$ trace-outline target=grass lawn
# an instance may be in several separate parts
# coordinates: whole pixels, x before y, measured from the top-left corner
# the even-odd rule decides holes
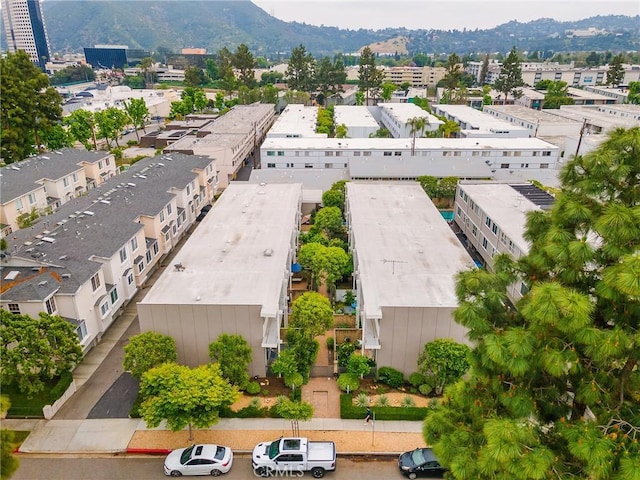
[[[11,407],[8,412],[7,418],[31,418],[29,417],[43,418],[43,407],[50,404],[56,400],[51,400],[51,392],[54,387],[58,383],[58,379],[54,379],[45,383],[45,388],[40,392],[29,398],[19,390],[17,384],[2,385],[2,393],[10,397]]]

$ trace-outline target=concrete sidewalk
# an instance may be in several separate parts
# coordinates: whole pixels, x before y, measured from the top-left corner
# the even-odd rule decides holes
[[[32,430],[19,449],[19,453],[62,454],[92,454],[125,453],[136,431],[158,431],[166,428],[148,429],[144,421],[137,419],[97,419],[93,420],[3,420],[2,427],[14,430]],[[300,422],[301,433],[313,431],[371,432],[372,428],[381,435],[391,433],[396,435],[405,433],[420,434],[423,422],[415,421],[377,421],[374,426],[365,424],[360,420],[350,420],[317,418],[307,422]],[[226,431],[245,431],[248,438],[254,435],[253,431],[260,431],[260,438],[256,442],[263,441],[264,432],[269,431],[278,436],[291,430],[290,420],[265,418],[257,419],[234,419],[222,419],[210,429],[222,433]],[[374,453],[385,454],[390,452],[377,452],[374,448],[361,452],[348,452],[368,454]]]

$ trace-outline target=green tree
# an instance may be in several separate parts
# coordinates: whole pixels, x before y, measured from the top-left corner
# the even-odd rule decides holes
[[[326,99],[329,97],[344,91],[342,86],[346,80],[346,73],[344,69],[344,65],[340,56],[338,56],[332,61],[327,57],[322,58],[316,65],[315,69],[315,73],[317,89],[323,97],[323,105],[326,105]]]
[[[503,62],[500,73],[494,83],[494,89],[504,94],[504,104],[506,104],[509,93],[515,98],[519,98],[523,93],[518,88],[524,86],[524,82],[522,78],[522,73],[520,61],[515,47],[514,46]]]
[[[326,246],[316,243],[310,243],[304,245],[301,249],[301,265],[306,266],[310,261],[310,267],[313,274],[313,281],[319,285],[326,285],[330,292],[332,292],[336,282],[345,275],[349,273],[351,269],[351,258],[341,247],[335,246]],[[310,246],[315,244],[315,248]],[[307,253],[312,250],[312,254]]]
[[[441,198],[451,199],[455,198],[455,194],[457,186],[459,179],[458,177],[444,177],[438,181],[438,189],[437,196]]]
[[[132,373],[133,377],[140,379],[144,373],[153,368],[168,362],[176,362],[177,358],[177,349],[175,340],[172,337],[158,333],[149,331],[131,337],[128,344],[124,346],[123,369]]]
[[[640,104],[640,82],[630,82],[629,85],[627,101],[628,103],[637,105]]]
[[[156,81],[157,75],[153,70],[154,60],[150,57],[144,57],[140,62],[138,66],[141,70],[144,81],[144,86],[151,86]]]
[[[376,60],[374,52],[367,46],[362,51],[360,57],[358,73],[359,77],[358,82],[358,87],[360,91],[364,93],[365,99],[365,105],[369,105],[369,98],[378,98],[381,92],[381,88],[384,78],[384,73],[376,65]]]
[[[246,340],[241,335],[227,334],[221,334],[216,340],[209,345],[209,356],[212,362],[218,362],[223,377],[227,379],[231,384],[237,386],[241,389],[245,388],[249,381],[249,375],[248,370],[252,359],[253,351]]]
[[[489,63],[489,54],[485,54],[483,58],[483,61],[478,79],[478,84],[481,85],[485,85],[487,80],[488,69]]]
[[[276,85],[274,84],[283,83],[284,74],[276,71],[271,71],[267,72],[262,72],[261,77],[260,85],[265,86],[269,84]]]
[[[442,394],[445,386],[456,382],[466,373],[469,368],[469,364],[468,357],[470,350],[468,346],[447,338],[435,340],[426,344],[423,351],[418,358],[418,372],[422,374],[438,395]]]
[[[624,61],[624,56],[620,53],[614,57],[609,63],[609,67],[607,71],[606,81],[606,85],[619,86],[623,82],[625,74],[623,65]]]
[[[76,109],[69,116],[65,117],[64,122],[69,128],[69,132],[76,140],[84,145],[87,150],[97,150],[97,143],[96,134],[97,127],[94,115],[89,111],[81,109]]]
[[[284,376],[284,377],[291,376],[298,372],[298,368],[297,361],[294,350],[290,349],[286,349],[280,351],[277,358],[273,362],[270,367],[272,372],[276,374]]]
[[[495,273],[477,269],[459,274],[457,281],[458,307],[454,314],[456,321],[468,329],[468,338],[476,344],[470,356],[471,369],[468,379],[446,389],[445,401],[429,412],[424,424],[425,439],[455,479],[506,478],[516,479],[569,478],[624,480],[637,478],[640,467],[640,445],[637,438],[640,427],[640,353],[638,332],[640,324],[640,256],[640,223],[638,219],[640,161],[640,127],[613,130],[599,148],[585,155],[572,158],[561,171],[561,187],[552,210],[529,213],[524,238],[530,243],[529,254],[515,261],[505,255],[495,259]],[[518,281],[525,281],[524,296],[512,306],[507,297],[507,288]]]
[[[238,71],[238,83],[247,87],[252,88],[256,85],[255,72],[256,60],[246,44],[241,43],[238,46],[235,53],[232,58],[233,65]]]
[[[398,88],[394,83],[390,82],[384,82],[381,87],[381,97],[383,101],[388,102],[389,102],[393,94]]]
[[[230,76],[235,78],[233,67],[233,54],[229,51],[227,47],[223,47],[222,49],[217,52],[216,59],[218,75],[218,79],[223,79]]]
[[[421,176],[416,178],[416,181],[418,181],[423,189],[425,191],[429,198],[433,198],[437,197],[438,191],[438,178],[433,176]]]
[[[0,430],[0,479],[9,479],[17,469],[19,465],[19,461],[13,454],[15,447],[15,439],[14,432],[4,428]],[[11,404],[9,397],[6,395],[0,395],[0,418],[4,418],[4,417],[10,408]]]
[[[199,87],[205,84],[205,78],[203,70],[199,67],[194,65],[190,65],[185,69],[184,80],[184,85],[191,87]]]
[[[274,407],[276,413],[281,417],[285,419],[291,420],[292,434],[295,438],[300,435],[299,425],[299,421],[308,421],[313,418],[314,406],[306,402],[296,402],[284,397],[279,397]]]
[[[561,105],[572,105],[575,103],[573,98],[569,97],[567,83],[563,81],[556,81],[549,84],[545,94],[543,106],[544,109],[559,109]]]
[[[314,226],[324,233],[329,238],[336,236],[343,232],[344,229],[343,224],[342,212],[340,208],[336,207],[322,207],[316,214],[314,221]]]
[[[119,140],[122,130],[129,122],[129,116],[122,110],[115,107],[110,107],[104,110],[95,112],[94,117],[97,127],[98,127],[97,136],[104,139],[109,147],[110,147],[112,139],[114,141],[119,149]]]
[[[429,123],[429,119],[423,115],[418,117],[414,117],[407,120],[407,125],[411,126],[410,133],[412,138],[411,149],[411,155],[414,156],[415,154],[415,144],[416,136],[422,136],[426,128]]]
[[[203,89],[199,88],[193,92],[193,103],[195,111],[201,112],[207,108],[208,104],[208,99]]]
[[[205,62],[205,70],[206,74],[210,81],[214,81],[218,79],[218,66],[215,60],[211,58],[208,58]]]
[[[348,129],[347,126],[343,123],[335,126],[335,137],[338,138],[349,138],[347,137],[348,133]]]
[[[319,350],[319,343],[305,329],[298,329],[291,327],[286,331],[286,338],[288,349],[292,350],[297,363],[297,371],[303,378],[303,383],[307,382],[310,376],[311,368],[315,361]]]
[[[128,115],[135,128],[136,136],[139,142],[140,136],[139,138],[138,128],[142,128],[146,133],[145,123],[149,116],[149,111],[144,98],[132,98],[129,102],[125,101],[123,103],[124,110]]]
[[[60,85],[78,82],[89,82],[94,81],[96,76],[95,73],[91,67],[86,65],[74,65],[72,66],[66,67],[54,73],[50,79],[51,85]]]
[[[356,353],[352,353],[349,357],[347,364],[347,373],[350,373],[356,375],[360,378],[362,378],[371,371],[371,366],[368,358],[362,355]]]
[[[1,114],[0,125],[0,155],[5,163],[9,164],[24,159],[40,150],[42,132],[50,128],[62,120],[62,99],[54,88],[50,86],[48,76],[32,63],[28,55],[23,50],[19,50],[15,53],[9,53],[0,59],[0,70],[2,74],[0,78],[0,110]]]
[[[596,67],[600,65],[601,65],[601,54],[598,53],[594,51],[592,51],[587,56],[585,60],[587,65],[592,67]]]
[[[332,188],[323,193],[322,198],[322,205],[325,207],[337,207],[342,211],[344,207],[345,196],[342,190]]]
[[[315,72],[315,61],[312,55],[306,51],[306,48],[302,44],[294,48],[290,57],[285,76],[288,88],[294,90],[310,93],[314,91],[316,87]]]
[[[140,392],[143,401],[140,407],[140,415],[149,428],[156,428],[165,419],[170,430],[177,431],[189,426],[189,441],[193,440],[192,427],[204,429],[210,427],[218,422],[220,408],[232,405],[239,397],[238,389],[230,384],[222,376],[220,368],[217,364],[202,365],[193,369],[172,363],[165,363],[146,372],[142,377]]]
[[[452,92],[458,87],[464,71],[463,71],[460,58],[457,54],[453,53],[448,58],[446,65],[446,73],[441,83],[447,92],[450,99],[452,96]]]
[[[293,90],[287,90],[283,96],[283,100],[288,104],[292,103],[295,104],[307,104],[310,99],[309,93],[303,91]]]
[[[449,119],[445,119],[443,124],[439,125],[438,129],[441,133],[444,138],[451,138],[453,134],[460,131],[460,125],[454,121]]]
[[[327,298],[315,292],[305,292],[292,303],[292,312],[289,321],[289,328],[295,329],[299,329],[302,334],[312,338],[321,335],[333,325],[333,311]]]
[[[364,92],[360,91],[358,91],[355,96],[356,98],[356,104],[357,106],[361,106],[364,105],[365,97],[365,96]]]
[[[30,397],[46,388],[42,380],[50,380],[64,372],[72,369],[82,358],[82,352],[78,336],[73,325],[59,316],[50,315],[43,312],[35,319],[27,315],[15,314],[0,308],[0,362],[2,366],[2,383],[16,383],[21,391]]]
[[[74,139],[64,127],[60,124],[55,124],[41,132],[41,140],[47,149],[51,151],[73,146]]]

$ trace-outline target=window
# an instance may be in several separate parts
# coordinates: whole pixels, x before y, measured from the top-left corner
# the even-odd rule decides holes
[[[278,151],[277,154],[277,156],[284,156],[285,154],[285,152],[283,151]]]
[[[78,182],[78,177],[77,173],[73,173],[73,182],[76,183]]]
[[[487,216],[485,219],[485,224],[489,227],[491,227],[492,222],[491,221],[490,217]]]
[[[334,154],[334,152],[332,151],[325,151],[325,156],[333,156]]]
[[[542,156],[551,156],[551,151],[543,151],[542,154]]]
[[[354,158],[356,156],[360,156],[361,154],[361,152],[359,151],[354,151],[353,154]]]
[[[66,177],[63,179],[63,183],[64,187],[70,186],[69,185],[69,181],[67,177]]]
[[[452,153],[450,151],[443,151],[443,156],[448,156]]]
[[[536,151],[534,151],[533,154],[534,157],[539,155],[540,152]]]
[[[473,151],[472,154],[472,156],[479,156],[480,154],[481,153],[477,151]]]
[[[162,210],[159,215],[161,223],[164,222],[165,219],[164,214],[164,210]]]
[[[172,209],[171,204],[168,204],[166,209],[167,211],[167,215],[171,215],[172,211]]]
[[[99,274],[95,274],[91,279],[91,282],[92,288],[94,292],[99,288],[101,284],[100,281]]]
[[[394,154],[396,156],[402,156],[402,152],[400,151],[395,151]]]
[[[121,263],[125,261],[127,258],[127,254],[126,247],[124,247],[119,251]]]
[[[138,246],[137,239],[135,236],[131,241],[131,247],[132,251],[133,251],[137,250]]]
[[[267,156],[275,156],[275,151],[267,151]]]
[[[477,226],[474,224],[473,223],[472,230],[472,235],[475,237],[477,237]]]
[[[29,203],[32,205],[36,203],[36,197],[34,193],[29,193],[28,196]]]
[[[523,163],[525,164],[520,164],[520,167],[523,168],[528,168],[529,166],[529,164],[527,163]]]
[[[146,257],[147,263],[151,263],[152,258],[152,254],[151,251],[147,251],[146,253]]]
[[[540,166],[541,169],[548,169],[549,165],[548,163],[541,163]]]
[[[107,302],[105,301],[100,307],[100,309],[102,317],[103,317],[108,313],[109,309],[109,302]]]
[[[498,228],[497,224],[493,223],[492,227],[492,231],[496,236],[497,234]]]
[[[311,163],[305,163],[305,168],[313,168],[313,164]]]
[[[515,151],[514,153],[513,151],[513,156],[518,157],[522,156],[521,155],[521,152],[519,151]]]
[[[490,152],[488,151],[482,151],[482,155],[480,156],[485,157],[486,157],[490,156]]]
[[[335,156],[337,157],[342,156],[343,152],[341,151],[337,151],[336,153],[335,151]]]
[[[9,305],[8,303],[8,308],[9,312],[16,314],[20,314],[20,309],[19,304],[14,303],[10,303]]]
[[[486,238],[484,237],[483,236],[482,245],[485,250],[487,250],[488,242]]]
[[[325,163],[325,165],[324,163],[325,169],[331,169],[333,164],[329,163]]]
[[[76,328],[76,332],[80,341],[80,342],[87,336],[87,332],[86,325],[84,320],[81,320],[79,324]]]
[[[105,165],[110,165],[110,160],[108,157],[105,162],[107,164]]]
[[[154,255],[156,255],[160,252],[159,251],[158,243],[157,242],[153,244],[153,251]]]
[[[15,202],[16,208],[18,211],[22,210],[23,206],[22,200],[21,199],[17,199]]]
[[[172,232],[173,236],[175,236],[177,232],[177,226],[174,224],[172,227]]]
[[[461,156],[461,152],[459,151],[454,151],[453,154],[455,156]]]
[[[390,151],[384,151],[383,155],[386,156],[392,156],[392,152]]]
[[[501,169],[508,169],[510,164],[506,163],[502,163],[501,165]]]
[[[99,169],[102,169],[103,167],[102,161],[99,161],[98,163]]]
[[[371,151],[364,151],[363,154],[363,156],[371,156]]]
[[[118,299],[118,295],[117,288],[114,288],[110,293],[111,303],[114,304],[116,303]]]
[[[294,164],[292,163],[287,163],[286,166],[288,168],[293,168],[294,166]]]
[[[55,313],[57,309],[55,301],[53,296],[48,299],[45,302],[46,309],[48,314],[53,314]]]
[[[275,163],[267,163],[267,168],[275,168]]]
[[[129,285],[131,285],[132,284],[134,280],[134,276],[133,273],[130,273],[127,278],[128,284]]]
[[[144,269],[144,263],[143,261],[141,262],[137,265],[138,271],[140,274]]]
[[[506,157],[507,156],[511,156],[512,154],[512,152],[508,151],[503,151],[502,154],[502,156]]]

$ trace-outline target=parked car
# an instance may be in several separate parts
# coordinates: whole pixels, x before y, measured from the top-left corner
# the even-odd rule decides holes
[[[314,478],[322,478],[326,471],[332,471],[336,469],[336,452],[335,443],[330,441],[311,441],[303,437],[284,437],[271,442],[261,442],[254,448],[252,456],[252,464],[255,475],[264,477],[275,476],[292,476],[299,477],[306,471],[310,471]]]
[[[412,480],[418,477],[441,478],[447,470],[440,465],[431,448],[416,448],[415,450],[403,453],[399,456],[398,464],[400,472]]]
[[[174,450],[166,457],[164,465],[164,472],[166,476],[179,477],[183,475],[206,475],[217,476],[230,471],[233,461],[233,455],[232,450],[228,447],[210,444],[199,444],[185,448]]]
[[[196,218],[196,221],[202,221],[207,214],[210,210],[211,209],[211,205],[205,205],[201,210],[201,211]]]

